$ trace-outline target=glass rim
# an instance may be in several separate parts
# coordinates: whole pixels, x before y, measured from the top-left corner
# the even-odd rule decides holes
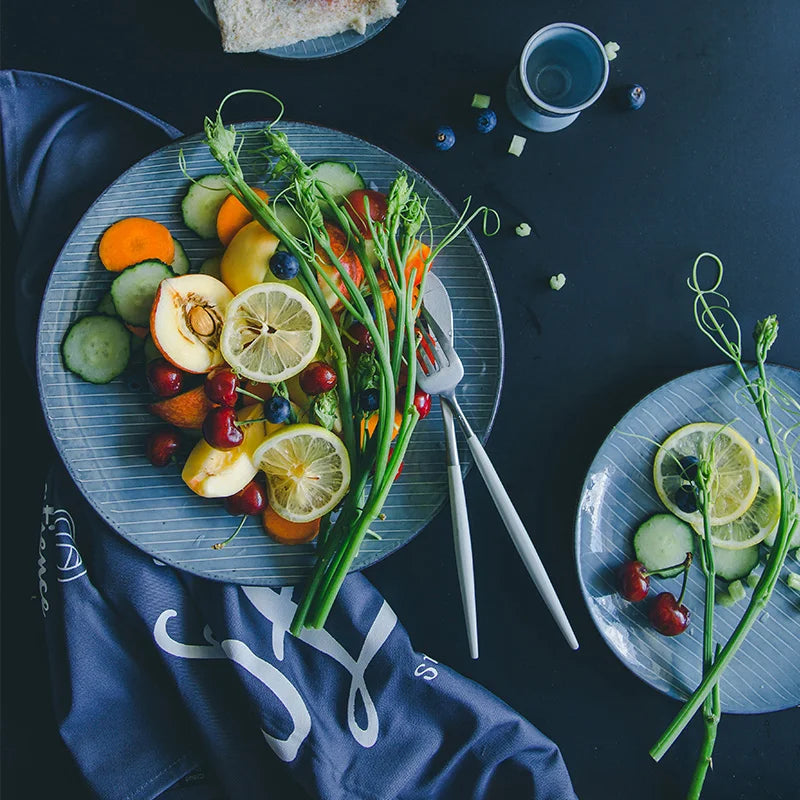
[[[582,26],[574,23],[559,22],[550,24],[535,32],[527,41],[523,49],[518,67],[519,78],[523,89],[529,100],[541,109],[557,116],[565,116],[577,113],[589,107],[599,98],[606,86],[609,74],[609,62],[603,46],[599,39],[593,32]],[[546,102],[533,91],[528,80],[526,68],[528,60],[537,40],[544,34],[556,28],[565,28],[577,31],[588,37],[596,46],[602,57],[603,65],[603,75],[597,90],[583,103],[572,106],[556,106]]]

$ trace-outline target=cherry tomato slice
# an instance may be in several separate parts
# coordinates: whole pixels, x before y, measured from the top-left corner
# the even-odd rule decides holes
[[[381,222],[385,220],[388,210],[387,200],[385,195],[377,191],[365,189],[352,191],[346,198],[345,207],[362,236],[367,239],[372,239],[365,213],[365,197],[368,201],[370,218],[374,221]]]

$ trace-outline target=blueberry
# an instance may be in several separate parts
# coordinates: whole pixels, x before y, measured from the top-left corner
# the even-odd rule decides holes
[[[379,390],[374,388],[362,390],[359,394],[359,405],[362,410],[366,412],[372,412],[377,410],[379,405]]]
[[[490,109],[483,109],[478,115],[476,119],[476,127],[479,132],[484,134],[492,131],[495,127],[497,123],[496,113]]]
[[[681,486],[676,492],[675,497],[675,503],[680,510],[688,514],[697,511],[697,501],[692,484],[686,483]]]
[[[271,423],[276,424],[280,424],[284,422],[289,418],[290,412],[290,403],[285,397],[275,394],[265,405],[265,409],[264,414],[266,419]]]
[[[292,254],[286,251],[279,250],[274,253],[269,262],[270,269],[273,275],[280,280],[290,280],[296,277],[300,269],[298,259]]]
[[[694,482],[696,479],[698,471],[699,459],[694,456],[685,456],[680,459],[679,463],[681,471],[681,475],[683,479],[689,482]]]
[[[440,126],[435,133],[435,146],[437,150],[444,151],[451,149],[455,143],[455,134],[452,128],[448,126]]]
[[[644,105],[646,97],[645,89],[641,85],[633,84],[626,87],[624,91],[625,104],[628,109],[634,110],[638,110]]]
[[[372,295],[365,295],[365,302],[371,315],[373,319],[376,319],[375,306],[374,299]]]

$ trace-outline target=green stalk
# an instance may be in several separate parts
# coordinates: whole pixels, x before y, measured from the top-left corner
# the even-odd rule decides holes
[[[698,471],[697,480],[700,493],[704,532],[701,544],[701,563],[705,581],[704,627],[703,636],[703,674],[706,675],[713,665],[714,659],[713,630],[715,603],[715,570],[713,546],[711,540],[711,530],[708,485],[708,476],[704,464]],[[719,722],[721,717],[719,686],[717,682],[712,692],[703,702],[704,737],[697,763],[686,800],[698,800],[710,765]]]
[[[755,383],[749,379],[741,361],[741,332],[737,321],[729,309],[728,300],[717,291],[721,283],[723,270],[720,260],[711,254],[703,253],[696,259],[689,285],[695,293],[695,318],[701,330],[735,365],[760,415],[775,463],[781,490],[781,508],[776,541],[749,604],[729,639],[705,673],[702,681],[649,752],[656,762],[661,759],[717,685],[722,673],[731,662],[752,627],[769,602],[780,575],[798,519],[792,468],[787,474],[787,458],[791,459],[793,455],[784,456],[777,439],[772,421],[769,385],[766,374],[766,355],[777,337],[778,326],[776,317],[768,317],[758,323],[754,333],[756,344],[756,357],[759,376]],[[705,257],[711,257],[717,264],[717,277],[710,289],[700,288],[698,277],[698,264]],[[735,342],[729,338],[717,318],[716,313],[731,322],[736,332]],[[717,305],[710,306],[705,298],[708,294]],[[709,746],[707,737],[703,750]]]
[[[712,756],[716,738],[718,726],[721,716],[720,694],[719,683],[715,683],[710,696],[704,704],[704,737],[699,756],[687,795],[687,800],[699,800],[708,770],[712,765]],[[716,655],[719,655],[719,644],[716,649]]]
[[[323,627],[341,585],[359,549],[364,537],[383,506],[393,484],[393,479],[386,479],[377,494],[365,509],[348,541],[343,555],[334,573],[331,583],[310,620],[310,627],[315,628]],[[413,422],[400,431],[389,465],[390,475],[395,474],[404,455],[418,418],[418,412],[414,409]]]

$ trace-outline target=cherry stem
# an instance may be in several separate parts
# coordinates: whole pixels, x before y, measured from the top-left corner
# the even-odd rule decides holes
[[[263,422],[269,422],[268,418],[261,418],[257,419],[239,420],[235,421],[235,425],[239,426],[243,426],[256,423]]]
[[[689,569],[693,558],[691,553],[687,553],[686,558],[683,563],[684,567],[683,581],[680,595],[677,602],[678,607],[682,605],[687,586]]]
[[[643,569],[644,576],[648,577],[652,575],[661,577],[666,572],[670,572],[678,568],[688,569],[687,560],[685,558],[682,562],[670,566],[655,570],[649,571],[647,569]],[[691,564],[691,560],[689,560],[689,564]]]
[[[250,398],[258,400],[259,402],[263,402],[265,399],[257,395],[239,387],[236,387],[235,391]]]
[[[215,543],[212,547],[217,550],[221,549],[233,539],[239,533],[243,526],[248,516],[244,514],[241,520],[234,533],[225,540],[221,542]]]

